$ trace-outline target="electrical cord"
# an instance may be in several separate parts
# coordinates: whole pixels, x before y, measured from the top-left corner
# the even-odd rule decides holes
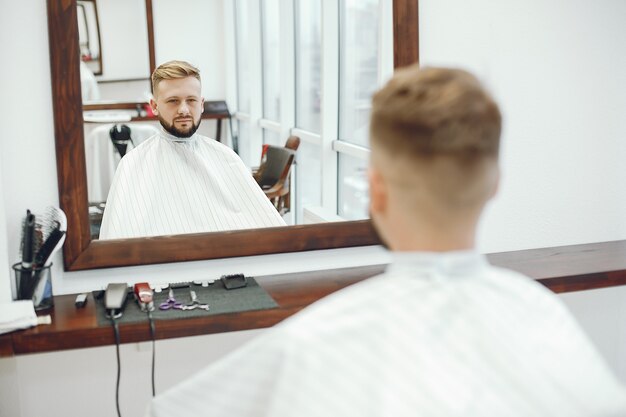
[[[150,326],[150,330],[152,341],[152,358],[151,371],[152,391],[152,395],[154,398],[156,394],[155,385],[155,352],[156,348],[155,343],[155,326],[153,318],[150,310],[148,310],[147,313],[149,321]]]
[[[113,316],[111,319],[113,326],[115,337],[116,346],[117,366],[116,391],[116,403],[117,413],[118,417],[121,417],[121,414],[119,402],[119,391],[121,375],[120,349],[120,338],[119,329],[117,321]]]

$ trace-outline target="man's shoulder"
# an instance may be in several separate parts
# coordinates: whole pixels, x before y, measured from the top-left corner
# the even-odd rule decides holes
[[[381,294],[385,294],[394,284],[385,277],[384,273],[351,285],[322,298],[283,322],[280,326],[286,328],[286,332],[297,338],[315,338],[333,333],[341,334],[351,329],[361,328],[366,329],[371,327],[378,320],[383,304],[394,301],[384,296],[381,299]]]
[[[539,282],[532,278],[519,272],[509,269],[490,265],[488,271],[488,284],[497,289],[504,288],[509,292],[521,298],[530,298],[548,303],[552,303],[558,299],[555,294]]]
[[[430,299],[449,299],[456,302],[457,298],[470,297],[478,304],[483,294],[501,305],[533,306],[534,314],[542,314],[558,312],[566,314],[566,310],[559,299],[549,290],[534,280],[515,271],[487,265],[479,277],[466,280],[460,278],[458,286],[451,281],[446,284],[439,282],[391,272],[386,272],[349,286],[319,300],[285,321],[283,325],[289,327],[289,333],[301,334],[305,337],[318,337],[320,333],[325,335],[360,329],[366,330],[386,325],[382,317],[404,312],[415,318],[414,325],[428,327],[432,322],[433,309],[419,307]],[[474,303],[457,304],[457,308],[473,309]]]

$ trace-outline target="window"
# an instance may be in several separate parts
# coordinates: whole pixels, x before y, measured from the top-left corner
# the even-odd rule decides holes
[[[369,218],[369,189],[367,177],[367,167],[368,161],[345,154],[340,154],[339,159],[338,176],[339,180],[338,187],[338,214],[347,220],[359,220]]]
[[[237,61],[236,84],[237,96],[240,102],[236,118],[239,122],[240,145],[253,165],[257,164],[261,143],[282,147],[290,133],[299,136],[301,140],[291,178],[291,213],[288,222],[302,223],[315,219],[336,220],[338,215],[347,221],[368,218],[369,193],[366,172],[369,154],[369,123],[372,95],[393,70],[392,0],[293,0],[239,0],[226,5],[235,15],[235,29],[229,32],[235,35],[237,49],[231,52],[230,58]]]
[[[379,21],[379,0],[342,0],[340,8],[340,68],[339,91],[340,96],[339,105],[339,139],[363,146],[368,147],[368,127],[371,104],[371,97],[378,87]]]
[[[263,51],[262,55],[263,87],[263,118],[276,121],[280,120],[280,85],[281,81],[280,54],[280,29],[279,0],[263,0],[262,5],[262,33]]]
[[[297,207],[296,220],[301,223],[304,219],[304,211],[306,208],[317,207],[321,206],[321,181],[320,183],[321,173],[320,146],[302,141],[300,145],[297,154],[297,198],[298,202]]]
[[[277,132],[268,129],[264,129],[263,132],[263,143],[275,146],[284,146],[284,141],[281,140],[281,135]]]
[[[321,9],[321,2],[317,0],[297,0],[296,5],[296,77],[296,127],[315,133],[321,133]]]
[[[248,113],[250,110],[250,87],[249,82],[250,80],[249,65],[246,65],[247,58],[250,52],[249,43],[249,9],[248,1],[244,0],[237,0],[235,8],[236,47],[237,69],[237,87],[238,112]]]

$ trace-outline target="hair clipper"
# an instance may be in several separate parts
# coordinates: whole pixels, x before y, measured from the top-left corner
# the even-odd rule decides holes
[[[125,306],[128,293],[128,287],[126,283],[111,283],[106,287],[104,302],[107,317],[114,319],[120,318],[123,314],[123,310]]]
[[[136,283],[134,286],[134,293],[137,300],[139,306],[142,311],[146,312],[153,311],[154,309],[153,294],[152,290],[147,282],[143,282],[141,283]]]

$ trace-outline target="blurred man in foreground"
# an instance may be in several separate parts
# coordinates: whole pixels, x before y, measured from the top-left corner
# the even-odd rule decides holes
[[[497,104],[472,75],[460,70],[412,67],[398,71],[391,81],[374,96],[371,120],[370,207],[373,222],[394,256],[385,273],[330,295],[263,334],[246,346],[153,400],[149,415],[163,417],[174,415],[239,416],[577,416],[626,416],[626,394],[561,302],[543,286],[520,274],[491,266],[475,249],[476,227],[484,207],[496,192],[499,180],[498,160],[501,117]]]

